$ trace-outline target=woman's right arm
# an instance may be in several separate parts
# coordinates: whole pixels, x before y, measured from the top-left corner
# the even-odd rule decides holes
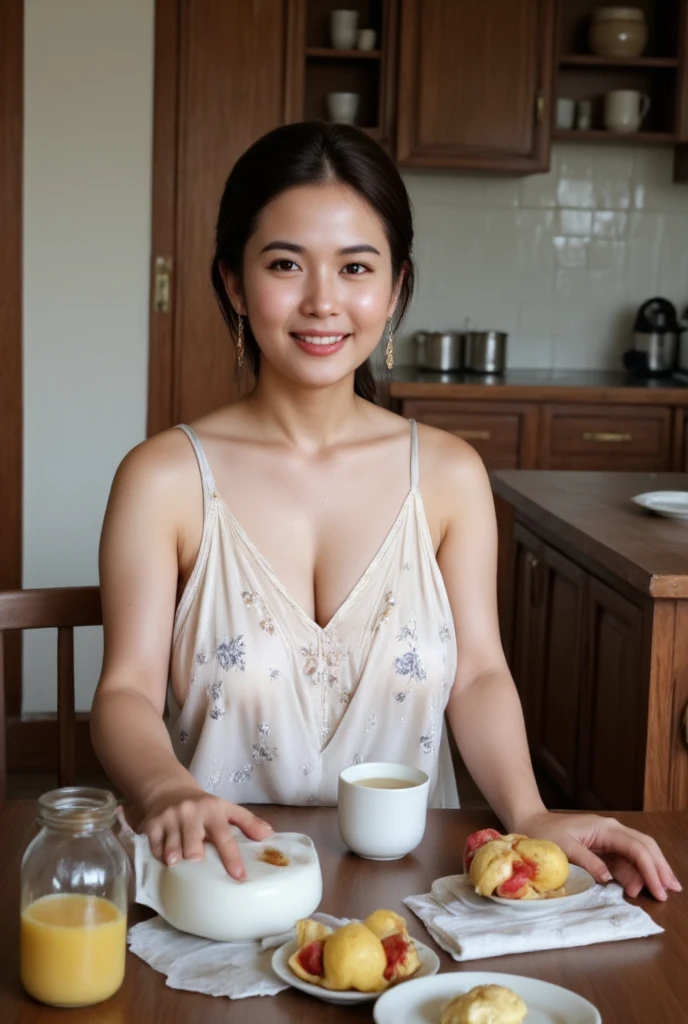
[[[208,794],[176,758],[163,720],[183,530],[202,533],[202,493],[191,450],[188,473],[182,447],[186,442],[180,432],[168,432],[141,445],[126,457],[115,476],[105,517],[100,548],[100,578],[105,640],[103,668],[91,711],[91,732],[95,750],[108,776],[144,815],[141,828],[149,835],[153,853],[170,864],[181,858],[201,859],[204,839],[213,842],[230,874],[241,879],[244,868],[229,824],[236,824],[251,838],[262,839],[271,833],[270,827],[245,809]],[[196,506],[188,494],[197,494]]]

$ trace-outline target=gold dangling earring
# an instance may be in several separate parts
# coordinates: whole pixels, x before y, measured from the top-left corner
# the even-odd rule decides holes
[[[244,326],[243,320],[243,316],[239,314],[238,317],[237,339],[236,348],[237,363],[239,367],[243,367],[245,360]]]
[[[394,339],[392,329],[392,318],[388,317],[386,325],[386,334],[387,342],[385,352],[385,364],[388,370],[392,371],[394,363]]]

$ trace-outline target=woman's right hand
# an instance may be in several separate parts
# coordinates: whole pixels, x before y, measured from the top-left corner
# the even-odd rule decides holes
[[[181,859],[200,860],[204,857],[204,840],[214,845],[228,873],[237,880],[245,879],[245,870],[231,825],[237,825],[249,839],[263,840],[273,833],[272,827],[245,808],[212,795],[197,787],[177,788],[155,797],[145,808],[146,814],[138,829],[148,835],[152,854],[170,866]]]

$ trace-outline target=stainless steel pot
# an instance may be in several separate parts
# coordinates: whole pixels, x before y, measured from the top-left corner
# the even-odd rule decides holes
[[[463,361],[464,339],[462,334],[457,332],[419,332],[414,335],[414,341],[416,345],[416,365],[422,368],[441,372],[460,371],[463,367]]]
[[[506,353],[508,333],[499,331],[471,331],[466,334],[465,369],[475,372],[489,374],[498,374],[504,372],[506,365]]]

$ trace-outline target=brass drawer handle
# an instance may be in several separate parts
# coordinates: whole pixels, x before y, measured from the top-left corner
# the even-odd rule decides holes
[[[491,437],[491,432],[488,430],[467,429],[463,430],[454,430],[455,435],[467,440],[489,440]]]
[[[601,432],[583,432],[583,440],[590,441],[600,443],[620,443],[632,441],[633,435],[629,433]]]

